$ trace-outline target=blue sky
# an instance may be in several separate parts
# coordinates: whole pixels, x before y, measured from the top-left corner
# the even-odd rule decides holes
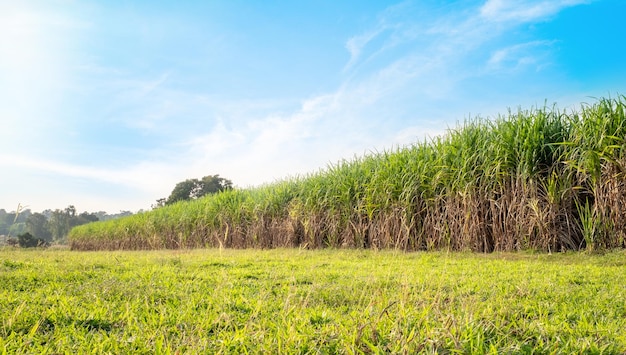
[[[0,208],[11,210],[22,204],[38,211],[75,205],[79,211],[109,211],[149,209],[156,199],[168,196],[177,181],[218,173],[240,187],[254,186],[323,169],[336,161],[413,143],[442,133],[470,116],[493,117],[510,109],[557,104],[562,109],[577,109],[580,103],[626,93],[625,27],[626,0],[535,0],[295,1],[0,1]]]

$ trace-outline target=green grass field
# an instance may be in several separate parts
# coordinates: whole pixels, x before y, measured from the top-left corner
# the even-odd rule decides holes
[[[435,252],[408,253],[365,250],[208,250],[89,252],[73,252],[62,250],[25,250],[3,249],[0,253],[0,354],[150,353],[161,354],[184,353],[522,353],[626,353],[626,251],[611,252],[602,255],[579,253],[556,254],[510,253],[479,254]]]

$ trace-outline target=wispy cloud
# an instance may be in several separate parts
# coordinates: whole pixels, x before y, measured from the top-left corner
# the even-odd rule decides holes
[[[498,49],[492,53],[487,63],[490,68],[495,70],[502,69],[516,70],[528,66],[535,66],[539,70],[550,64],[546,58],[547,54],[555,42],[550,40],[541,40],[512,45],[507,47]]]
[[[384,31],[384,27],[381,26],[370,31],[350,38],[346,43],[346,48],[350,54],[350,58],[348,62],[344,67],[344,71],[351,69],[360,58],[362,53],[365,46]]]
[[[507,22],[511,21],[520,22],[525,22],[541,20],[554,15],[566,8],[591,2],[587,0],[494,0],[487,0],[485,4],[481,7],[480,12],[482,16],[490,21],[501,22]]]
[[[114,184],[122,185],[145,191],[153,191],[154,187],[162,188],[162,184],[153,178],[156,176],[167,178],[169,169],[168,165],[155,164],[148,162],[142,162],[129,166],[117,169],[110,169],[85,165],[80,165],[61,162],[53,160],[36,158],[28,156],[24,156],[18,153],[11,155],[4,154],[0,155],[0,165],[7,170],[19,168],[23,168],[40,173],[51,174],[68,178],[73,178],[86,179]]]
[[[2,195],[5,204],[12,200],[8,207],[18,203],[26,204],[37,210],[48,208],[62,208],[70,204],[76,204],[79,209],[93,211],[100,210],[117,211],[113,206],[120,206],[119,209],[130,209],[134,211],[148,208],[156,199],[166,196],[176,182],[180,181],[180,176],[174,172],[181,168],[176,161],[143,161],[116,168],[62,162],[57,160],[43,159],[17,153],[12,155],[0,154],[0,168],[5,174],[2,180],[5,190]],[[21,176],[13,175],[15,171],[20,171]]]
[[[212,163],[220,169],[241,177],[244,184],[270,180],[292,174],[302,173],[349,156],[405,144],[443,133],[447,127],[440,122],[452,124],[466,114],[466,107],[448,107],[440,110],[426,109],[426,103],[438,100],[445,104],[451,95],[455,95],[464,81],[477,75],[488,76],[497,72],[530,66],[537,68],[548,63],[546,57],[553,42],[549,40],[539,40],[488,49],[487,44],[516,25],[501,26],[499,19],[490,17],[502,13],[526,21],[539,20],[568,6],[573,6],[574,2],[564,1],[541,13],[536,9],[525,15],[519,12],[526,4],[518,2],[513,6],[489,2],[473,11],[455,12],[416,24],[408,19],[416,14],[409,11],[428,11],[428,9],[402,4],[404,12],[395,7],[382,13],[372,27],[347,39],[345,46],[350,56],[343,70],[353,72],[336,90],[303,100],[301,106],[288,113],[260,115],[245,125],[226,130],[222,124],[209,133],[190,140],[191,150],[204,167]],[[402,102],[403,107],[407,100],[413,100],[416,111],[410,113],[394,109],[394,102]],[[399,47],[413,47],[403,55],[385,57],[385,53]],[[468,59],[485,50],[492,52],[482,60],[468,63]],[[219,160],[220,149],[218,145],[227,147],[229,161]],[[356,68],[365,64],[372,65],[366,73],[354,72]],[[245,176],[248,169],[254,170],[254,176]],[[376,63],[372,63],[373,57],[381,57]],[[421,102],[425,109],[419,110]]]
[[[1,93],[14,103],[0,107],[5,129],[0,130],[1,166],[4,171],[19,170],[30,176],[43,174],[58,182],[66,178],[101,182],[135,191],[147,200],[144,209],[157,198],[167,195],[175,183],[183,179],[217,173],[233,180],[238,186],[247,186],[314,171],[343,158],[411,143],[444,132],[447,125],[463,118],[468,111],[483,114],[501,110],[492,96],[505,95],[507,88],[503,83],[487,97],[481,98],[474,81],[505,73],[513,78],[550,64],[554,41],[550,38],[507,38],[517,26],[550,18],[566,8],[587,2],[559,0],[552,1],[488,0],[481,6],[468,7],[466,2],[456,2],[440,7],[420,1],[406,1],[382,11],[369,26],[345,38],[344,49],[350,57],[336,68],[340,81],[334,89],[301,97],[244,97],[220,95],[219,87],[185,85],[190,76],[165,65],[152,70],[138,71],[92,58],[74,58],[71,26],[89,26],[60,16],[43,14],[0,4],[0,76],[11,85],[0,85]],[[41,148],[71,145],[74,150],[42,156],[27,149],[14,149],[33,127],[40,127],[36,142]],[[99,145],[94,145],[95,130],[115,127],[114,134],[98,137]],[[92,156],[109,158],[98,163]],[[67,85],[70,89],[59,90],[58,85]],[[512,103],[517,105],[523,98],[517,97]]]

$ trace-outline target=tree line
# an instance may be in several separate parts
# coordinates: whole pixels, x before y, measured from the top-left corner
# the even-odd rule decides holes
[[[0,209],[0,245],[18,245],[24,247],[42,246],[55,243],[59,244],[64,243],[69,232],[73,227],[96,221],[108,220],[125,216],[132,215],[131,211],[122,211],[118,214],[111,215],[103,211],[97,212],[86,212],[78,213],[75,206],[71,205],[63,209],[48,209],[41,212],[33,212],[29,209],[25,209],[20,205],[15,211],[8,212],[4,209]]]
[[[19,205],[16,211],[8,212],[4,209],[0,209],[0,245],[18,245],[22,247],[30,247],[43,246],[51,244],[63,244],[71,229],[76,226],[98,221],[104,221],[132,215],[131,211],[121,211],[117,214],[109,214],[103,211],[97,212],[86,212],[78,213],[73,204],[64,209],[46,210],[42,212],[34,212]],[[185,180],[176,184],[169,197],[158,199],[152,208],[157,208],[183,201],[191,200],[233,188],[233,184],[231,180],[223,178],[218,175],[208,175],[198,179],[194,178]]]

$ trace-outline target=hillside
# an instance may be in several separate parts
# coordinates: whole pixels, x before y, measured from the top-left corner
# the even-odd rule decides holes
[[[492,120],[475,118],[442,136],[407,147],[339,162],[319,172],[254,188],[231,190],[190,202],[183,202],[117,220],[93,223],[74,228],[69,237],[72,249],[147,249],[213,247],[248,248],[303,247],[395,248],[405,250],[425,250],[444,249],[488,252],[531,249],[549,251],[624,247],[626,227],[626,181],[625,176],[626,96],[600,100],[575,112],[563,112],[549,107],[508,113]]]

